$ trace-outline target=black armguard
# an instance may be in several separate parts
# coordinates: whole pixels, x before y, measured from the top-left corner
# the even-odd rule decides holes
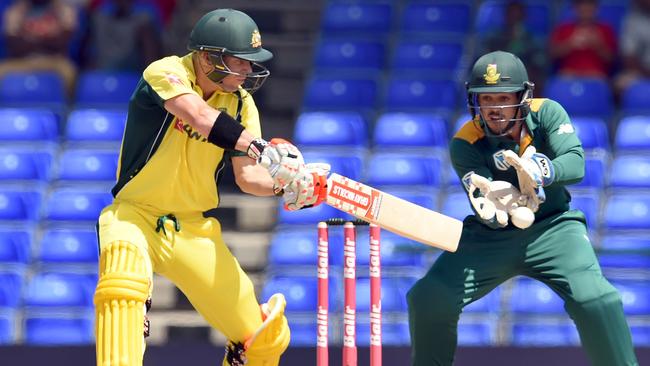
[[[234,150],[237,142],[244,128],[244,127],[226,113],[225,112],[221,112],[215,121],[208,137],[208,142],[216,145],[222,148],[227,149]]]

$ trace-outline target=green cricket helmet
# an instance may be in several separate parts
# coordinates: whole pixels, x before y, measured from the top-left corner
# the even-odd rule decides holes
[[[273,57],[272,53],[262,47],[261,35],[254,20],[241,11],[230,9],[218,9],[205,14],[195,25],[190,35],[188,47],[190,50],[208,52],[213,68],[206,76],[215,83],[219,83],[223,78],[229,75],[241,75],[228,68],[223,59],[223,55],[227,55],[250,61],[253,71],[247,74],[243,87],[251,93],[260,88],[270,74],[269,70],[259,63],[269,60]]]
[[[466,84],[468,99],[468,107],[473,119],[478,115],[483,128],[488,135],[497,136],[506,136],[516,124],[525,120],[529,112],[528,99],[532,98],[534,86],[528,79],[528,74],[524,64],[518,57],[511,53],[502,51],[496,51],[485,54],[478,59],[473,66],[469,80]],[[488,128],[481,113],[481,107],[478,101],[478,96],[483,93],[516,93],[519,104],[490,106],[491,109],[498,108],[502,109],[516,107],[515,118],[507,120],[503,119],[497,122],[504,123],[497,133]]]

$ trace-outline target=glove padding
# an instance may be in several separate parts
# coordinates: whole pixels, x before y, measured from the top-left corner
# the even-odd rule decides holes
[[[266,168],[273,179],[274,187],[278,190],[283,189],[293,181],[300,170],[304,168],[304,160],[298,148],[284,139],[274,138],[262,148],[258,155],[254,150],[251,154],[251,148],[249,148],[249,156],[256,159],[258,163]],[[256,144],[254,141],[251,146]]]
[[[470,177],[470,184],[468,194],[472,205],[482,220],[489,226],[495,228],[502,228],[508,225],[510,212],[519,206],[522,196],[518,189],[508,182],[504,181],[491,181],[484,177],[473,173]],[[475,197],[475,191],[478,188],[483,196]]]
[[[540,204],[544,203],[545,199],[545,193],[543,187],[549,185],[554,181],[555,175],[553,164],[549,158],[545,155],[537,152],[534,146],[529,146],[520,158],[515,152],[508,150],[504,150],[504,159],[516,170],[521,193],[528,198],[528,202],[524,204],[534,212],[538,210]]]
[[[327,176],[330,171],[330,165],[323,163],[311,163],[305,165],[297,174],[289,185],[284,188],[283,198],[285,205],[285,209],[292,211],[310,207],[317,206],[325,200],[327,195]]]

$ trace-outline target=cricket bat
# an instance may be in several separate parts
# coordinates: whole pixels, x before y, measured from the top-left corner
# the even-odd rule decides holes
[[[422,243],[451,252],[456,251],[460,239],[463,223],[458,220],[415,204],[335,173],[332,173],[328,179],[328,194],[325,202],[331,206],[363,220],[377,225],[386,230]]]

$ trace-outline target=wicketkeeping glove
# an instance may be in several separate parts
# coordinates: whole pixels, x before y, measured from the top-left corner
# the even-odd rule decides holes
[[[470,185],[468,193],[472,205],[485,224],[492,228],[502,228],[507,226],[509,221],[509,213],[519,205],[521,194],[511,183],[504,181],[491,181],[484,177],[473,173],[470,177]],[[476,188],[480,190],[481,196],[475,197]]]
[[[522,194],[528,197],[527,207],[536,212],[541,204],[545,201],[545,193],[543,187],[551,184],[555,178],[555,174],[553,165],[550,159],[546,155],[536,152],[535,146],[529,146],[520,158],[515,152],[508,150],[504,151],[504,159],[516,170],[519,184],[519,188]]]

